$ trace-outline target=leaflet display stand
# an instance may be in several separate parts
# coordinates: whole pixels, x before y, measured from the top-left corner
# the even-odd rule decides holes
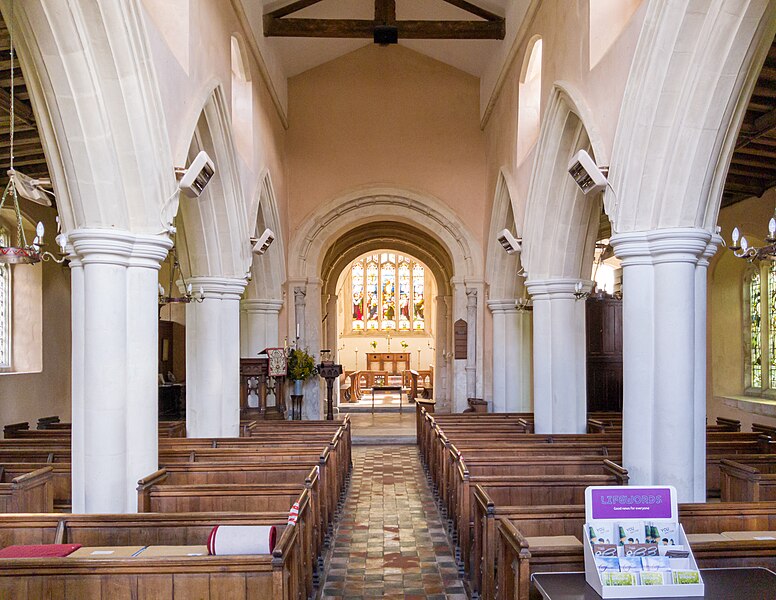
[[[587,523],[610,521],[612,525],[626,523],[630,521],[671,521],[678,524],[679,543],[689,554],[689,563],[688,570],[698,571],[698,567],[683,528],[679,522],[676,492],[672,486],[645,486],[639,487],[609,486],[607,487],[587,487],[585,495],[586,523],[583,527],[583,540],[586,581],[603,598],[670,598],[674,597],[703,596],[705,588],[702,578],[699,583],[651,585],[630,585],[624,586],[604,585],[596,564]]]

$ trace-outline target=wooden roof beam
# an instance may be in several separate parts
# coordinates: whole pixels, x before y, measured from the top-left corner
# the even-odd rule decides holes
[[[266,15],[275,18],[281,18],[290,14],[303,10],[303,9],[318,3],[323,0],[298,0],[285,6],[272,11]]]
[[[291,18],[277,19],[265,14],[264,23],[264,32],[267,37],[337,38],[373,38],[375,22],[367,20],[343,19],[297,19]],[[413,21],[396,21],[399,39],[487,39],[502,40],[505,36],[505,21]]]
[[[16,118],[24,123],[36,128],[36,124],[34,114],[30,107],[17,99],[14,99],[14,113]],[[0,110],[2,110],[10,115],[11,105],[11,94],[4,89],[0,88]]]
[[[395,0],[375,0],[375,23],[379,23],[385,25],[393,25],[396,21],[396,7]]]
[[[488,21],[498,22],[504,20],[503,18],[466,0],[442,0],[445,2]]]

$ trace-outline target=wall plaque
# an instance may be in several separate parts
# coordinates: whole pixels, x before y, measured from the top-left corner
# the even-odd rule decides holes
[[[454,323],[454,357],[456,360],[463,359],[467,359],[468,333],[468,326],[466,320],[460,319]]]

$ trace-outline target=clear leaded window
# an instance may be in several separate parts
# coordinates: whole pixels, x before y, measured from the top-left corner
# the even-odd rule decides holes
[[[424,267],[409,256],[395,253],[386,252],[370,254],[354,262],[351,268],[350,276],[352,297],[352,331],[425,331],[424,311],[425,271]]]
[[[11,367],[11,333],[10,329],[11,322],[10,318],[11,302],[11,276],[9,264],[0,264],[0,367]],[[10,243],[10,238],[7,230],[0,227],[0,246],[8,246]]]

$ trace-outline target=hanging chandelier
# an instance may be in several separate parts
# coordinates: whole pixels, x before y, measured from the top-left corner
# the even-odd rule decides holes
[[[728,248],[733,252],[736,257],[745,259],[750,262],[764,260],[776,260],[776,210],[774,216],[770,220],[768,226],[768,233],[765,238],[766,245],[759,247],[750,246],[746,238],[740,234],[738,227],[734,228],[731,235],[732,243]]]
[[[46,195],[54,195],[42,187],[50,181],[41,179],[33,179],[14,169],[15,115],[15,56],[13,38],[13,17],[9,28],[10,46],[10,77],[11,81],[10,94],[10,167],[7,173],[9,178],[0,200],[0,214],[8,202],[13,207],[16,225],[16,245],[4,246],[0,244],[0,264],[32,264],[48,260],[52,260],[60,264],[65,261],[65,249],[68,238],[60,232],[56,238],[62,254],[58,257],[42,249],[45,230],[42,222],[37,222],[34,240],[29,244],[24,229],[22,215],[19,204],[19,196],[45,206],[51,206],[51,202]]]
[[[174,242],[170,252],[172,259],[172,264],[170,269],[169,286],[169,295],[161,283],[158,284],[159,302],[160,308],[166,305],[175,304],[187,304],[193,302],[201,303],[205,298],[204,288],[201,285],[195,294],[192,284],[186,281],[181,269],[175,244]],[[184,291],[182,296],[174,296],[173,292],[176,280],[175,275],[177,271]],[[172,230],[175,230],[174,225]]]

